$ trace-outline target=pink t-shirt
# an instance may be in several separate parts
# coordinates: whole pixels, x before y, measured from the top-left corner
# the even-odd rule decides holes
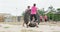
[[[44,16],[44,19],[47,19],[47,16]]]
[[[42,19],[42,16],[40,16],[40,19]]]
[[[37,7],[33,6],[31,9],[31,14],[36,14],[37,12]]]

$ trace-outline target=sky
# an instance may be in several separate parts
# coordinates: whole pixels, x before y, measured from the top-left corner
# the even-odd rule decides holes
[[[34,3],[36,3],[38,8],[41,9],[41,8],[45,8],[46,11],[51,4],[54,8],[59,8],[60,6],[59,2],[60,4],[60,0],[0,0],[0,13],[8,13],[14,16],[21,16],[23,12],[24,12],[27,7],[27,6],[31,6],[32,7]]]

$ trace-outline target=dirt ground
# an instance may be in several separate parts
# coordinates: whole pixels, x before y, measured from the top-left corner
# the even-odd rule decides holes
[[[60,21],[57,22],[53,21],[44,22],[40,22],[39,26],[38,24],[39,28],[33,27],[31,27],[27,28],[22,26],[23,21],[19,22],[0,22],[0,32],[60,32]]]

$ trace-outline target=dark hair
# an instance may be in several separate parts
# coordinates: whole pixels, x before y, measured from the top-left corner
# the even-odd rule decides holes
[[[36,4],[32,4],[35,6],[36,6]]]
[[[30,6],[27,7],[30,8]]]

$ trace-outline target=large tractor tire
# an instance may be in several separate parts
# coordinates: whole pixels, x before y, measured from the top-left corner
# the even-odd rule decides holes
[[[31,22],[29,25],[29,27],[36,27],[36,22]]]

